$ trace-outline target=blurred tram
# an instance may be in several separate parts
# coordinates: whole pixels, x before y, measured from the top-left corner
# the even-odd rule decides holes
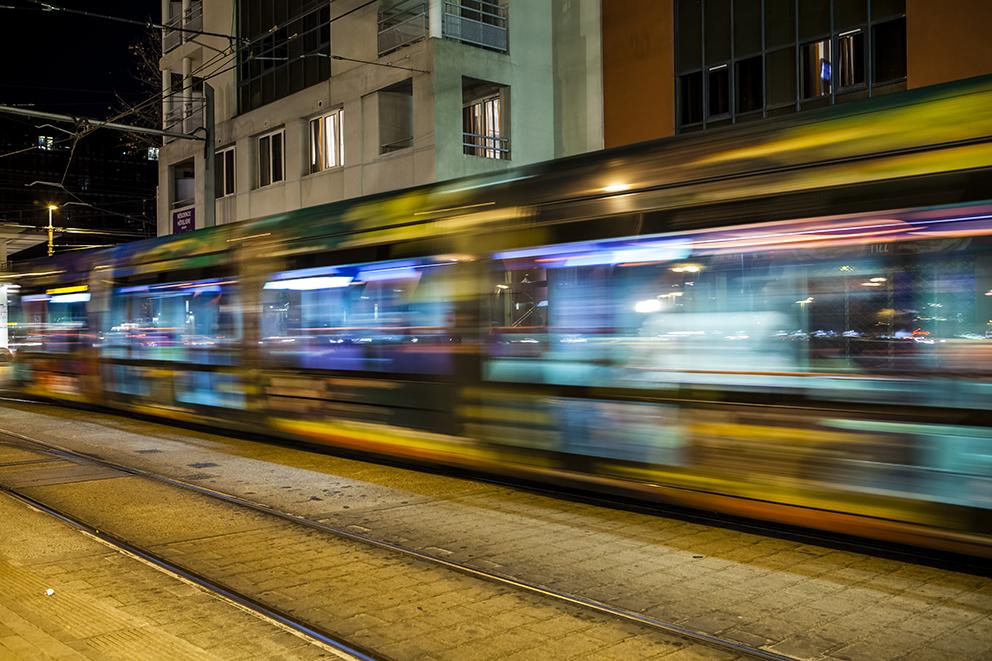
[[[157,416],[756,518],[982,556],[992,556],[992,203],[992,78],[984,77],[756,123],[647,143],[88,252],[37,260],[4,277],[18,384],[29,393]]]

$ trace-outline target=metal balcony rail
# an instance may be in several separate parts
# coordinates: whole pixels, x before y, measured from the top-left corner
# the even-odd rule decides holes
[[[463,132],[463,154],[482,156],[487,158],[502,159],[509,159],[508,139],[489,135],[485,135]]]
[[[500,5],[482,0],[462,0],[458,1],[444,0],[444,36],[467,43],[503,52],[507,52],[507,26],[506,9]]]
[[[378,55],[382,56],[401,47],[424,39],[428,34],[428,19],[426,3],[422,0],[406,1],[378,13]]]
[[[168,52],[179,46],[182,41],[181,37],[182,33],[175,29],[182,27],[183,17],[182,12],[169,18],[165,23],[166,27],[172,29],[167,29],[163,31],[163,52]]]
[[[203,27],[203,10],[202,1],[197,2],[192,2],[184,14],[184,28],[188,30],[202,31]],[[188,33],[184,33],[184,41],[192,40],[196,35]]]
[[[194,92],[190,100],[186,101],[181,94],[174,94],[167,97],[164,109],[164,130],[182,133],[190,133],[194,130],[203,126],[204,100],[201,93]]]

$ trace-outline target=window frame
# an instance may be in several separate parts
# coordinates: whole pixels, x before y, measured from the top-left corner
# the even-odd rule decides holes
[[[215,198],[219,199],[225,197],[235,195],[237,187],[236,180],[236,171],[237,173],[235,145],[216,151],[214,164],[215,170]],[[228,190],[227,183],[230,183],[230,190]]]
[[[509,138],[505,137],[506,129],[506,123],[503,100],[504,94],[502,88],[496,92],[482,96],[468,103],[463,103],[462,116],[463,154],[498,160],[510,160]],[[467,129],[473,128],[472,121],[481,117],[482,132],[476,133]],[[472,117],[470,110],[479,106],[481,111]],[[482,144],[474,144],[467,141],[471,138],[478,138]],[[500,147],[501,143],[507,146]]]
[[[262,188],[277,184],[285,181],[285,128],[284,127],[259,135],[255,139],[257,163],[256,172],[257,188]],[[273,155],[272,145],[278,136],[279,151],[278,172],[276,166],[276,160]],[[266,152],[263,157],[263,141],[266,141]]]
[[[307,122],[308,168],[306,174],[312,174],[344,166],[344,156],[343,105],[330,112],[311,118]],[[337,133],[332,149],[328,149],[325,123],[331,119]],[[315,154],[315,125],[320,127],[319,134],[320,148],[319,152]],[[329,151],[333,151],[333,159],[328,159]]]

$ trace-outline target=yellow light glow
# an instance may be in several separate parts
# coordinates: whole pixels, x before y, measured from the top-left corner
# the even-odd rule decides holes
[[[616,184],[612,184],[602,189],[606,192],[620,192],[629,189],[631,186],[628,184],[622,184],[618,183]]]
[[[56,210],[59,208],[55,205],[49,205],[48,208],[50,210]]]
[[[46,290],[46,294],[49,295],[65,294],[81,292],[87,291],[88,287],[89,286],[83,285],[79,286],[74,286],[50,289]]]

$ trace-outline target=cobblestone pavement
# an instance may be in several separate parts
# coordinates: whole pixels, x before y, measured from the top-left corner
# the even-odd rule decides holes
[[[885,661],[891,659],[980,659],[992,657],[992,582],[987,578],[642,514],[612,510],[459,479],[419,473],[270,445],[259,444],[103,416],[5,403],[0,428],[31,436],[45,434],[61,445],[191,481],[368,536],[499,573],[801,659]],[[538,647],[553,648],[576,637],[558,629]],[[516,623],[519,635],[529,635],[534,623]],[[297,587],[303,591],[324,585],[318,580]],[[688,652],[661,650],[671,659]],[[605,658],[586,651],[586,658]]]

